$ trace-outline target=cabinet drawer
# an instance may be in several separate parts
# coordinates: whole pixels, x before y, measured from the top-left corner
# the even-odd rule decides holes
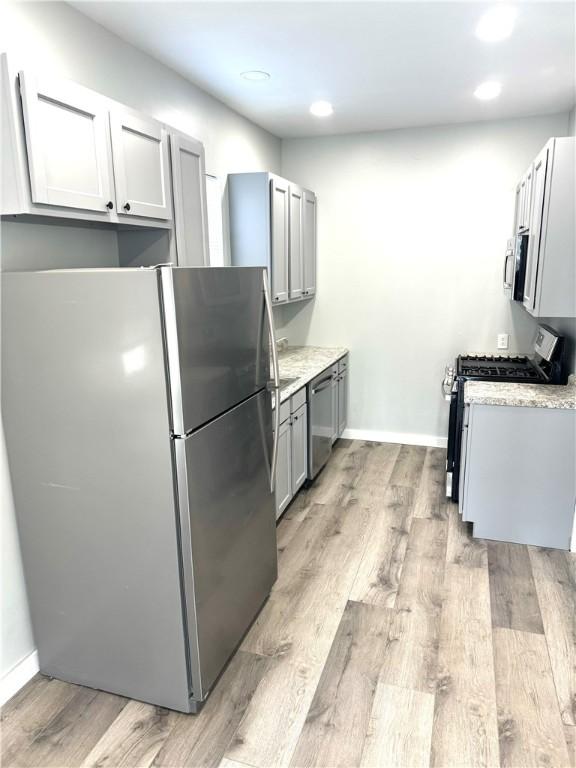
[[[338,373],[343,373],[348,367],[348,355],[345,356],[338,361]]]
[[[293,395],[291,399],[291,413],[295,413],[300,407],[306,403],[306,388],[304,387]]]
[[[290,417],[291,413],[290,403],[290,399],[280,404],[280,424],[283,424]]]

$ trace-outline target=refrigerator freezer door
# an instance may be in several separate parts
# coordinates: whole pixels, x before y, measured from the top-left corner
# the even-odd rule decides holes
[[[270,489],[269,468],[272,434],[270,394],[264,390],[187,437],[175,439],[182,548],[182,559],[192,675],[192,698],[197,701],[204,699],[268,595],[277,575],[277,564],[274,496]]]
[[[161,268],[161,274],[172,405],[173,431],[175,435],[184,435],[201,426],[266,386],[270,377],[269,334],[266,322],[263,289],[263,270],[259,268],[167,268]]]

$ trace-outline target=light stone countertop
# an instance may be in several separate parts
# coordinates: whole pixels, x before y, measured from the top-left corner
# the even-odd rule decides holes
[[[477,404],[559,409],[576,409],[576,375],[570,375],[567,385],[548,385],[542,384],[466,381],[465,383],[464,400],[466,404]]]
[[[280,398],[281,404],[287,400],[295,393],[307,384],[325,369],[333,364],[349,352],[345,347],[328,348],[309,346],[294,346],[287,348],[278,354],[280,374],[281,379],[294,378],[293,382],[281,390]]]

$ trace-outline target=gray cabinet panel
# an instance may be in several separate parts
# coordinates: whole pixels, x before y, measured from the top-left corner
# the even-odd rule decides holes
[[[303,218],[303,235],[302,239],[303,245],[304,295],[311,296],[316,293],[317,284],[316,280],[317,270],[317,205],[316,196],[312,191],[305,190],[304,195]]]
[[[303,194],[301,189],[297,185],[290,184],[289,244],[290,263],[289,266],[289,299],[296,299],[301,298],[303,294],[304,267],[303,260],[303,234],[302,230],[303,218]]]
[[[186,594],[192,668],[192,679],[195,698],[204,698],[270,591],[277,574],[274,499],[270,489],[269,466],[272,431],[270,392],[261,392],[188,437],[174,440],[177,459],[180,512],[183,519],[183,560],[190,558],[193,565],[192,584],[186,583]]]
[[[208,266],[206,188],[203,145],[197,141],[172,132],[170,138],[172,180],[177,256],[179,266]]]
[[[348,402],[348,374],[347,370],[343,370],[338,377],[338,437],[341,437],[346,427],[347,422]]]
[[[288,183],[274,176],[270,183],[271,209],[271,260],[272,300],[276,303],[281,303],[287,301],[289,293],[289,208],[290,204]]]
[[[576,410],[479,405],[473,404],[469,410],[468,438],[465,456],[464,508],[466,519],[473,521],[475,536],[532,545],[569,549],[574,517],[576,493],[576,476],[573,469],[576,464]]]
[[[288,418],[280,427],[278,441],[278,454],[276,474],[276,484],[275,488],[276,500],[276,518],[278,518],[291,501],[293,495],[292,490],[292,434],[290,421]]]
[[[307,476],[307,405],[303,404],[291,417],[292,440],[292,495],[295,495],[305,481]]]

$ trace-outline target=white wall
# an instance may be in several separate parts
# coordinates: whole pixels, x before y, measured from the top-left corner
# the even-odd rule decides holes
[[[2,3],[0,7],[0,49],[16,57],[17,63],[39,73],[72,79],[168,123],[202,140],[205,145],[207,172],[224,177],[228,172],[254,170],[280,170],[280,141],[156,61],[127,44],[64,3]],[[115,263],[118,253],[118,243],[114,233],[88,228],[22,223],[2,223],[2,261],[4,269],[93,265]],[[30,628],[15,528],[13,504],[5,455],[2,451],[0,455],[2,562],[1,616],[2,620],[0,679],[33,650],[33,640]]]
[[[277,313],[280,330],[293,343],[345,345],[351,349],[349,425],[351,429],[446,437],[448,408],[440,398],[440,383],[446,366],[462,351],[495,351],[498,332],[511,333],[511,350],[530,351],[536,324],[524,310],[505,299],[500,285],[505,244],[511,233],[515,183],[548,137],[567,134],[568,114],[496,122],[283,141],[282,175],[316,191],[318,198],[318,294],[313,304],[283,308]]]

